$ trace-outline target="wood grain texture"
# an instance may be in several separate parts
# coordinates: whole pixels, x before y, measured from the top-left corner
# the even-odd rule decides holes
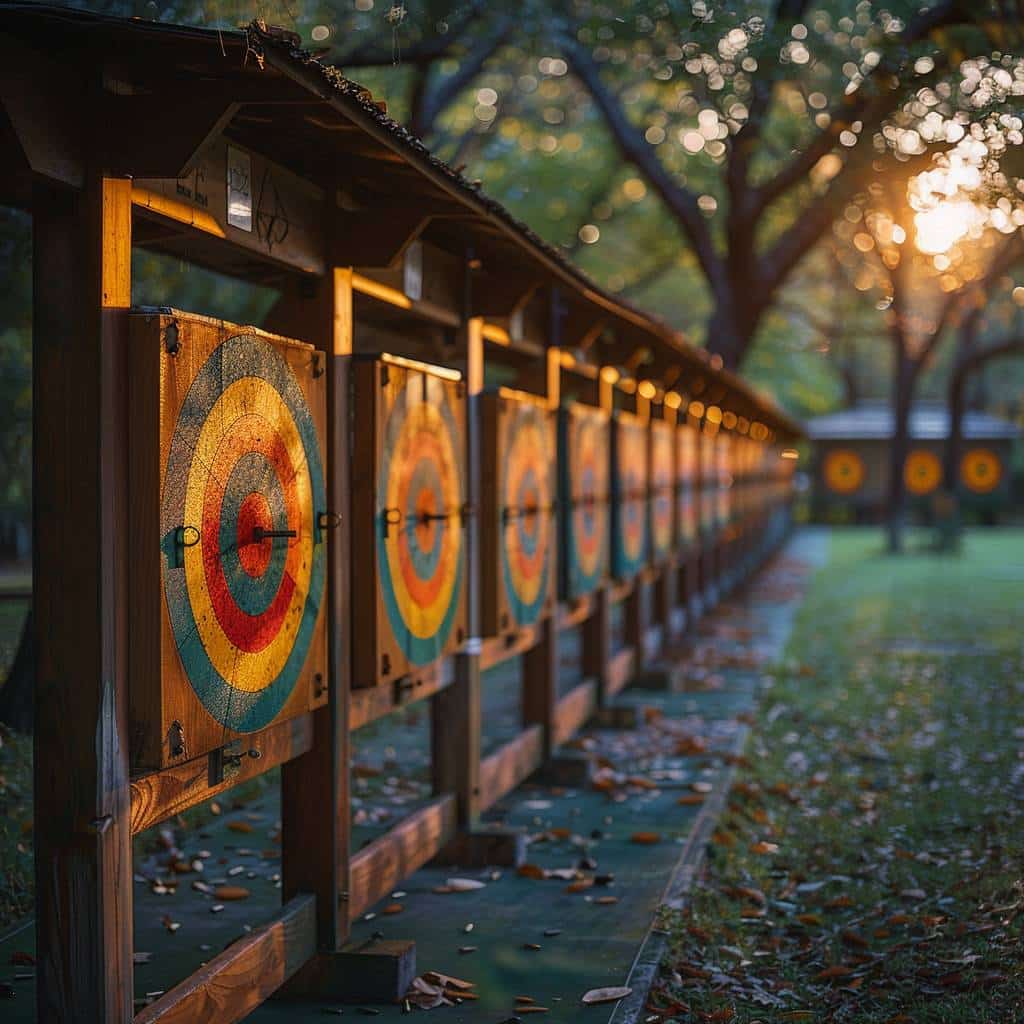
[[[454,796],[447,794],[437,798],[422,809],[410,815],[389,831],[352,856],[350,869],[349,916],[353,919],[364,912],[435,855],[456,833],[456,802]]]
[[[524,654],[522,664],[522,714],[524,724],[537,724],[543,729],[543,753],[545,758],[551,755],[553,747],[554,717],[559,685],[560,657],[558,638],[554,618],[550,617],[539,625],[536,644]]]
[[[215,785],[209,784],[209,758],[204,756],[185,763],[133,778],[131,782],[131,830],[134,835],[258,775],[298,757],[312,749],[314,733],[312,715],[306,714],[246,737],[247,748],[260,751],[259,759],[243,758],[235,775]]]
[[[524,730],[519,736],[483,760],[480,766],[479,801],[481,810],[486,810],[515,788],[541,766],[544,756],[544,728],[540,725],[532,725]]]
[[[480,654],[481,670],[485,671],[513,658],[527,653],[538,643],[542,630],[542,623],[522,628],[502,636],[488,637],[482,641]]]
[[[553,720],[552,746],[555,747],[568,741],[592,716],[598,705],[598,686],[594,680],[586,680],[560,699],[555,709]]]
[[[607,671],[606,693],[610,696],[617,694],[627,686],[637,671],[637,651],[635,647],[625,647],[610,659]]]
[[[34,637],[36,649],[34,795],[38,1020],[75,1024],[123,1024],[132,1014],[132,880],[127,711],[127,586],[129,561],[125,439],[127,435],[127,342],[124,303],[131,239],[125,187],[89,171],[82,192],[66,192],[37,181],[33,196],[33,432]]]
[[[432,726],[431,730],[433,783],[434,793],[453,793],[456,799],[459,826],[469,828],[475,825],[481,811],[481,671],[479,655],[460,653],[455,655],[455,678],[452,685],[436,694],[431,701]]]
[[[239,939],[199,970],[136,1015],[133,1024],[195,1024],[214,1021],[218,1024],[234,1024],[262,1003],[313,957],[316,949],[316,898],[307,894],[289,901],[274,920]]]

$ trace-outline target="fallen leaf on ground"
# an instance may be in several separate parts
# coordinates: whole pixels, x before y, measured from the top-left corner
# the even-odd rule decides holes
[[[632,990],[630,987],[607,987],[594,989],[590,990],[583,995],[581,1001],[587,1005],[595,1005],[604,1003],[617,1001],[631,994]]]

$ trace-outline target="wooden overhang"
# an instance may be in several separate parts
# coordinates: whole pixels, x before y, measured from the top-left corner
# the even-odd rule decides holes
[[[140,181],[134,242],[255,282],[274,285],[293,275],[323,273],[328,266],[394,267],[413,240],[423,238],[473,267],[469,315],[504,318],[542,288],[550,295],[553,310],[549,343],[582,352],[583,362],[621,366],[627,374],[762,422],[782,440],[802,436],[801,426],[662,322],[607,293],[472,182],[430,154],[421,142],[388,117],[367,91],[301,50],[293,33],[253,26],[243,32],[208,30],[27,3],[0,3],[0,145],[8,156],[0,167],[0,203],[31,209],[35,179],[80,188],[87,170]],[[166,196],[146,202],[145,179],[184,180],[217,137],[233,142],[295,178],[294,203],[338,200],[331,245],[296,230],[284,241],[284,216],[275,205],[261,222],[266,246],[223,245],[223,238],[239,242],[224,225],[187,223],[166,215]]]

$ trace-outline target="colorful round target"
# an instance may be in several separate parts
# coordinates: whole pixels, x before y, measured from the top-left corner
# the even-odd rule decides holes
[[[598,585],[605,571],[606,543],[608,524],[606,423],[595,417],[581,418],[575,422],[575,444],[568,450],[571,477],[575,480],[571,518],[571,554],[577,593],[585,593]]]
[[[646,431],[644,427],[619,421],[616,426],[616,511],[617,525],[615,550],[616,574],[621,577],[632,575],[640,568],[646,555],[647,473]]]
[[[425,665],[443,654],[459,608],[463,567],[463,461],[457,425],[442,378],[414,374],[398,394],[385,422],[378,487],[379,519],[377,551],[384,605],[395,640],[413,665]]]
[[[921,496],[931,493],[940,484],[942,473],[941,464],[938,458],[934,453],[924,450],[918,450],[910,453],[906,460],[904,467],[904,478],[906,486],[911,493]]]
[[[170,625],[185,674],[201,703],[223,727],[242,733],[262,729],[274,719],[293,692],[306,661],[324,595],[325,545],[319,521],[325,510],[325,487],[320,447],[314,422],[299,381],[277,348],[259,336],[241,334],[220,343],[196,374],[181,406],[169,448],[161,513],[161,534],[165,540],[164,585]]]
[[[671,550],[673,539],[673,463],[674,459],[672,427],[668,423],[656,422],[651,426],[651,503],[650,512],[652,545],[657,555],[663,556]]]
[[[836,449],[829,452],[825,459],[823,470],[825,482],[829,489],[838,494],[850,494],[856,492],[862,486],[865,475],[864,463],[859,454],[849,449]]]
[[[960,468],[961,478],[966,487],[974,493],[983,494],[990,493],[998,487],[1002,477],[1002,467],[999,457],[989,449],[977,448],[966,452],[961,460]]]
[[[503,443],[501,507],[503,511],[502,556],[504,585],[512,616],[519,625],[530,625],[538,619],[548,595],[552,558],[552,530],[551,513],[553,498],[550,475],[553,457],[549,423],[542,409],[524,404],[511,408]]]

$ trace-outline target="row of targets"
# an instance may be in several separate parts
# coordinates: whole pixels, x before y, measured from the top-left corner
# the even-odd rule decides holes
[[[833,493],[844,496],[854,496],[864,489],[869,473],[867,462],[858,451],[850,448],[833,448],[823,460],[822,472],[825,485]],[[986,447],[972,447],[961,456],[959,468],[960,483],[970,492],[980,495],[990,494],[1000,486],[1004,476],[1003,461],[996,452]],[[943,467],[938,451],[927,448],[918,448],[910,451],[904,463],[904,483],[909,493],[919,497],[928,496],[939,489],[943,479]]]
[[[349,495],[332,508],[332,470],[327,457],[326,359],[309,345],[183,313],[133,314],[132,401],[141,428],[133,433],[130,478],[138,554],[132,569],[139,593],[131,611],[131,696],[133,768],[160,768],[223,748],[236,739],[306,712],[328,700],[328,586],[332,550],[345,528],[350,539],[351,587],[335,614],[351,609],[353,686],[374,686],[422,677],[470,639],[468,524],[479,515],[481,578],[479,631],[486,637],[528,627],[553,612],[556,596],[569,601],[595,591],[611,577],[626,580],[697,541],[700,528],[717,530],[730,520],[729,491],[738,451],[724,431],[705,435],[693,427],[575,404],[554,411],[537,397],[504,389],[481,396],[481,430],[472,450],[481,470],[479,509],[470,507],[466,390],[459,373],[391,356],[353,357],[348,375],[350,410],[347,444],[332,456],[349,460]]]

